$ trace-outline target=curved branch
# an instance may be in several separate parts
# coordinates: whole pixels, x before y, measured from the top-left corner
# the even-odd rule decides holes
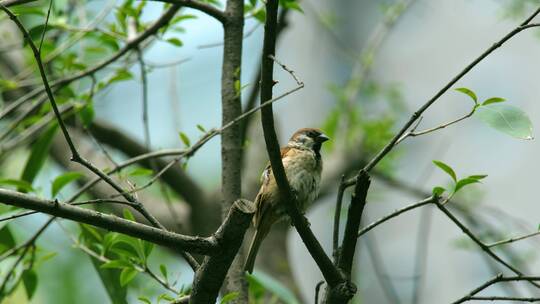
[[[152,1],[160,2],[169,3],[191,8],[202,12],[214,18],[220,22],[223,23],[227,22],[227,17],[225,13],[214,6],[200,1],[190,0],[154,0]]]

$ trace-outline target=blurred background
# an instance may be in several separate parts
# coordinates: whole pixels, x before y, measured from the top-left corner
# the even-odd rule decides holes
[[[483,0],[331,1],[308,0],[299,2],[302,12],[293,9],[288,13],[286,26],[279,39],[276,57],[294,71],[305,84],[305,88],[276,103],[275,110],[279,138],[283,145],[296,129],[308,126],[321,128],[334,138],[323,153],[325,164],[325,186],[318,201],[307,213],[312,228],[328,251],[332,251],[332,231],[337,187],[341,173],[353,171],[382,146],[412,114],[470,62],[515,27],[538,6],[538,1]],[[489,127],[474,116],[459,123],[427,135],[406,139],[382,164],[372,183],[363,225],[421,198],[414,191],[429,195],[434,186],[449,186],[451,179],[433,165],[432,160],[440,160],[452,166],[459,176],[487,174],[483,182],[461,191],[449,204],[456,204],[458,213],[475,233],[491,241],[536,231],[540,222],[536,190],[540,165],[536,159],[540,146],[537,140],[516,139]],[[503,270],[466,238],[459,229],[435,208],[427,206],[400,216],[366,234],[358,244],[354,276],[359,289],[353,303],[450,303]],[[218,22],[193,10],[185,10],[195,17],[181,23],[183,30],[166,34],[182,41],[182,47],[163,41],[153,41],[143,54],[148,67],[149,129],[152,149],[176,148],[186,146],[178,135],[181,131],[194,142],[203,134],[197,124],[208,130],[221,123],[220,86],[222,51],[222,28]],[[519,34],[468,73],[455,87],[466,87],[476,92],[480,101],[496,95],[526,112],[534,127],[540,124],[539,102],[540,31],[532,29]],[[40,250],[57,254],[37,268],[40,281],[32,303],[105,303],[109,301],[89,258],[74,246],[69,236],[59,225],[55,225],[39,239]],[[256,271],[262,281],[281,284],[273,289],[283,293],[273,298],[277,303],[296,300],[300,303],[313,303],[315,287],[323,278],[294,230],[284,224],[274,236],[287,241],[268,244],[269,262],[263,257]],[[145,142],[142,116],[140,67],[135,63],[130,68],[133,78],[107,87],[94,96],[95,119],[113,126],[141,143]],[[215,137],[191,158],[184,170],[211,197],[218,197],[220,182],[220,141]],[[256,116],[250,123],[245,151],[244,194],[252,200],[258,188],[258,178],[267,161],[259,120]],[[241,83],[244,103],[256,82],[264,27],[254,16],[246,20]],[[463,116],[471,110],[470,97],[451,90],[424,114],[419,129],[430,128]],[[533,239],[503,246],[495,250],[526,273],[535,274],[540,270],[537,251],[540,239]],[[166,264],[177,287],[191,283],[192,271],[165,250],[155,250],[150,259],[150,265]],[[33,183],[42,196],[50,197],[50,182],[66,168],[51,159]],[[46,220],[46,216],[34,215],[9,223],[18,240],[25,240]],[[18,173],[28,155],[27,149],[19,148],[21,153],[4,157],[0,171],[4,178]],[[143,294],[159,295],[164,291],[139,275],[128,292],[133,303]],[[489,295],[525,294],[530,291],[526,285],[508,283],[489,288]],[[276,66],[276,95],[294,88],[296,84],[287,72]],[[94,15],[121,3],[97,0],[83,3],[87,14]],[[144,9],[143,20],[153,21],[161,14],[163,4],[149,2]],[[4,56],[24,60],[18,49],[2,49]],[[19,291],[4,303],[23,303],[23,291]],[[158,186],[148,189],[157,205],[162,198]],[[0,47],[15,39],[5,27]],[[293,274],[295,287],[280,277],[289,271]],[[76,236],[77,226],[65,221],[64,228]],[[85,153],[100,155],[100,150],[90,144]],[[113,158],[126,159],[125,155],[110,148]],[[67,198],[77,187],[71,186],[59,198]],[[173,193],[173,204],[186,205]],[[178,207],[178,212],[185,217],[186,209]],[[111,12],[102,21],[115,19]],[[346,191],[344,210],[350,198]]]

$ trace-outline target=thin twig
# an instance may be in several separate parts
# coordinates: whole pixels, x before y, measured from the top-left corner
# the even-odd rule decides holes
[[[383,223],[401,214],[409,211],[435,202],[436,198],[432,197],[429,197],[419,202],[411,204],[403,208],[397,210],[368,225],[359,231],[357,236],[360,237],[364,234]]]
[[[319,303],[319,299],[320,289],[324,283],[324,279],[323,281],[321,281],[316,284],[315,291],[315,299],[314,304],[318,304]]]
[[[538,232],[535,232],[527,234],[517,237],[515,237],[499,241],[492,243],[487,245],[489,248],[505,244],[511,243],[525,239],[540,235],[540,231],[536,231]]]
[[[446,123],[444,123],[438,126],[420,131],[415,131],[416,127],[412,129],[404,134],[397,140],[396,145],[397,145],[407,138],[410,137],[414,137],[434,132],[438,130],[443,129],[466,119],[470,117],[475,113],[476,109],[477,108],[473,108],[469,113],[461,117]],[[418,121],[419,124],[421,118]]]
[[[334,263],[336,263],[338,259],[339,252],[338,251],[339,244],[340,224],[340,220],[342,209],[342,202],[345,189],[343,183],[345,179],[345,175],[342,175],[338,190],[335,208],[334,218],[333,235],[333,251]]]

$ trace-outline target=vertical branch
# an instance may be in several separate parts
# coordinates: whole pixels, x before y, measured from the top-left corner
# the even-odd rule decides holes
[[[198,269],[195,275],[193,283],[193,290],[191,294],[189,303],[193,304],[204,303],[215,303],[220,288],[227,272],[239,250],[242,243],[245,232],[249,226],[250,222],[255,211],[253,203],[243,200],[238,200],[232,206],[222,225],[214,236],[222,248],[222,252],[213,256],[207,256],[202,264]],[[237,298],[239,303],[248,303],[247,300],[245,302]]]
[[[221,86],[222,110],[222,126],[227,124],[242,114],[240,92],[237,88],[237,83],[241,81],[241,67],[244,18],[243,0],[227,0],[225,14],[227,19],[223,22],[224,32],[224,39]],[[241,196],[241,126],[237,124],[223,131],[221,136],[222,184],[222,217],[225,217],[233,202]],[[230,268],[224,287],[225,292],[239,292],[238,302],[247,302],[247,283],[244,277],[243,270],[244,258],[241,250]]]
[[[269,105],[261,108],[261,119],[267,151],[270,161],[272,170],[279,190],[280,198],[284,203],[288,214],[293,224],[309,252],[317,264],[323,275],[332,293],[332,297],[329,298],[328,303],[345,303],[352,298],[356,291],[356,287],[343,276],[324,251],[321,245],[309,227],[307,220],[298,210],[295,197],[290,188],[281,159],[279,144],[275,131],[272,106]],[[262,59],[261,96],[261,105],[272,99],[274,82],[273,77],[273,68],[277,27],[277,22],[278,0],[268,0],[266,3],[266,17]]]
[[[366,171],[361,171],[357,178],[355,189],[351,201],[348,212],[347,221],[344,234],[343,242],[339,254],[338,267],[350,278],[354,255],[356,250],[357,236],[363,211],[366,203],[367,192],[370,185],[370,178]]]

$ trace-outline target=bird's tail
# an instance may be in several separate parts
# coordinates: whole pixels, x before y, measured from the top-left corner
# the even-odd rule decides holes
[[[260,246],[265,237],[268,231],[264,231],[258,228],[255,232],[253,237],[249,248],[249,252],[245,263],[244,270],[251,274],[253,272],[256,256]]]

